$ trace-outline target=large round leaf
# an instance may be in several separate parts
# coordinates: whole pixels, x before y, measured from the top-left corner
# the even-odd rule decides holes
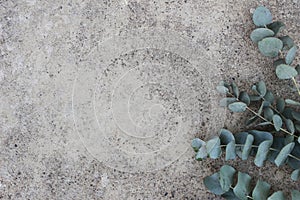
[[[273,37],[267,37],[269,38],[264,38],[264,39],[258,42],[258,47],[261,53],[266,56],[269,57],[277,57],[279,52],[283,47],[283,43],[280,39]]]
[[[270,10],[265,7],[261,6],[260,6],[254,11],[253,16],[253,21],[256,26],[264,26],[269,24],[272,23],[272,15],[270,11]]]
[[[271,30],[267,28],[258,28],[256,29],[251,33],[250,37],[253,42],[257,43],[261,40],[267,37],[269,37],[274,36],[274,32]]]
[[[279,79],[290,79],[298,75],[298,73],[295,68],[294,68],[290,66],[285,64],[281,64],[276,67],[276,74]]]

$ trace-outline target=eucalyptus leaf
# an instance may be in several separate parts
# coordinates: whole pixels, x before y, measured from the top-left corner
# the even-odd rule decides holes
[[[265,118],[270,121],[272,120],[274,113],[272,109],[270,108],[265,108],[264,111],[264,118]]]
[[[253,95],[249,95],[250,99],[250,101],[257,101],[261,100],[261,97],[259,96]]]
[[[279,112],[282,113],[283,112],[285,107],[285,103],[284,99],[280,98],[278,99],[277,99],[276,103],[276,107]]]
[[[285,99],[285,103],[290,105],[299,106],[300,106],[300,102],[295,101],[291,99]]]
[[[230,189],[230,190],[222,195],[221,196],[227,200],[240,200],[234,193],[232,189]]]
[[[220,85],[216,87],[217,91],[222,94],[226,94],[230,91],[229,90],[227,87]]]
[[[253,200],[262,200],[267,199],[270,191],[271,185],[266,182],[259,180],[258,180],[256,185],[254,189],[252,194]]]
[[[235,138],[231,132],[229,130],[225,129],[221,129],[219,133],[220,137],[221,144],[227,145],[229,143],[234,140],[235,140]]]
[[[285,122],[287,128],[290,133],[294,134],[295,132],[295,127],[293,121],[290,119],[286,119]]]
[[[259,145],[256,156],[255,157],[254,162],[256,166],[261,167],[263,166],[264,162],[267,158],[270,148],[272,144],[272,140],[267,140],[263,142]]]
[[[264,39],[258,42],[258,47],[260,51],[264,56],[271,57],[277,57],[279,53],[279,51],[283,48],[283,44],[282,41],[277,38],[273,37],[267,37],[269,38],[264,38]]]
[[[244,102],[247,106],[250,104],[250,98],[247,92],[243,91],[241,92],[240,93],[239,97],[240,101]]]
[[[275,159],[276,159],[280,151],[281,148],[282,149],[285,145],[285,139],[286,138],[282,137],[277,136],[279,137],[274,137],[273,143],[271,147],[271,148],[279,150],[279,151],[270,151],[268,156],[268,160],[273,163],[275,163]]]
[[[289,155],[292,151],[295,145],[295,143],[293,142],[291,143],[290,143],[283,147],[275,160],[275,163],[278,167],[284,164]]]
[[[195,159],[199,161],[203,160],[203,159],[207,158],[208,154],[207,155],[207,150],[205,145],[204,145],[197,151]]]
[[[250,130],[249,133],[254,136],[254,143],[255,145],[259,145],[263,142],[267,140],[269,140],[273,141],[273,137],[271,133],[264,131],[254,130]]]
[[[243,112],[247,109],[247,105],[245,103],[241,102],[236,102],[232,103],[228,105],[229,110],[231,110],[233,112],[238,112],[236,113]]]
[[[285,26],[286,25],[282,22],[280,21],[276,21],[272,23],[267,26],[267,27],[273,31],[276,36]]]
[[[254,139],[253,135],[249,134],[246,139],[246,141],[243,148],[242,155],[242,160],[247,160],[249,156],[252,149],[252,145],[254,141]]]
[[[300,192],[296,190],[292,190],[292,200],[299,200],[300,198]]]
[[[204,184],[208,190],[212,192],[213,194],[220,195],[224,194],[227,191],[223,191],[222,187],[221,186],[219,181],[220,175],[220,173],[216,173],[212,175],[204,178],[203,183],[204,181]]]
[[[288,50],[294,46],[294,42],[292,38],[288,36],[282,36],[284,37],[279,37],[279,38],[283,43],[283,50]]]
[[[283,112],[281,113],[283,114],[285,118],[292,119],[293,119],[293,115],[292,114],[293,110],[290,108],[285,108]]]
[[[237,98],[239,97],[239,91],[238,87],[235,82],[232,82],[231,85],[234,96]]]
[[[250,35],[250,39],[254,42],[257,43],[261,40],[267,37],[270,37],[275,35],[275,33],[271,30],[267,28],[259,28],[255,29]]]
[[[257,92],[261,95],[259,96],[264,97],[266,95],[267,89],[264,81],[259,81],[256,85],[257,87]]]
[[[274,124],[274,127],[276,131],[280,131],[281,127],[282,127],[283,123],[282,119],[279,115],[275,114],[272,119]]]
[[[221,167],[220,172],[220,183],[222,190],[227,192],[228,190],[229,192],[231,185],[232,187],[234,175],[236,171],[234,168],[228,165],[225,165]]]
[[[219,105],[222,107],[226,107],[230,104],[237,101],[236,98],[224,98],[221,100],[220,101]]]
[[[277,59],[277,60],[273,62],[274,67],[276,67],[281,64],[286,64],[285,59]]]
[[[300,169],[297,169],[293,171],[291,175],[291,179],[295,181],[297,181],[299,179],[300,175]]]
[[[253,21],[256,26],[264,26],[269,24],[272,23],[272,15],[270,11],[270,10],[263,6],[258,6],[260,7],[257,7],[253,14],[253,18],[252,16]]]
[[[266,200],[286,200],[286,197],[285,197],[283,192],[282,191],[278,191],[274,193]]]
[[[293,112],[291,113],[294,120],[295,119],[296,121],[300,121],[300,112],[295,111],[291,111]]]
[[[266,95],[264,97],[265,100],[269,102],[271,103],[269,104],[273,104],[273,103],[275,99],[273,93],[271,91],[267,91]]]
[[[232,141],[228,144],[227,143],[226,149],[226,153],[225,160],[232,160],[236,158],[236,145],[234,140]]]
[[[298,73],[295,68],[285,64],[281,64],[276,67],[276,74],[279,79],[290,79],[298,75]]]
[[[215,159],[219,157],[220,157],[221,151],[220,142],[220,138],[218,137],[216,137],[208,141],[207,142],[206,146],[207,152],[210,158]]]
[[[248,197],[246,197],[250,194],[251,190],[250,185],[251,181],[251,177],[247,174],[246,173],[238,172],[238,181],[236,185],[233,190],[236,196],[242,200],[248,200]]]
[[[201,147],[204,143],[205,145],[205,142],[198,138],[196,138],[192,140],[192,146],[195,151],[198,151]]]
[[[272,125],[272,123],[270,122],[263,122],[256,125],[257,126],[263,126]]]
[[[292,157],[289,157],[288,162],[288,164],[291,168],[295,169],[299,169],[300,167],[300,162],[299,160]],[[291,151],[291,155],[293,155],[295,157],[299,157],[300,153],[300,145],[297,141],[297,143],[295,143],[295,146],[292,152]]]
[[[286,56],[285,59],[286,64],[290,65],[294,59],[296,55],[297,49],[297,47],[295,46],[293,47],[288,51]]]

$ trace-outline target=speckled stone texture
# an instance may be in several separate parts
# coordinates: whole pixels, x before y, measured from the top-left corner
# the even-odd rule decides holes
[[[194,154],[189,145],[191,139],[197,136],[206,139],[216,135],[218,129],[224,126],[234,132],[243,130],[247,114],[230,114],[217,106],[218,97],[213,88],[221,79],[234,80],[245,89],[258,80],[264,79],[269,87],[276,95],[297,98],[290,90],[288,82],[277,80],[271,60],[260,55],[255,45],[250,41],[249,36],[253,27],[251,13],[257,5],[265,5],[273,12],[274,18],[282,20],[288,27],[284,30],[300,45],[300,0],[266,1],[247,1],[231,0],[201,1],[192,0],[172,1],[125,0],[121,1],[108,0],[98,1],[67,0],[61,1],[17,0],[13,1],[0,1],[0,152],[0,199],[79,199],[102,199],[109,200],[134,199],[189,199],[221,199],[206,191],[201,179],[217,170],[226,162],[222,159],[198,162],[193,159]],[[263,168],[256,168],[251,158],[249,161],[234,161],[228,162],[241,171],[249,173],[256,180],[261,178],[269,182],[274,190],[300,189],[299,182],[293,182],[288,178],[291,171],[288,167],[277,168],[268,163]]]

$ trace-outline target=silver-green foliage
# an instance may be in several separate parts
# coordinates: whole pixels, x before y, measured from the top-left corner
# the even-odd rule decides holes
[[[221,195],[224,198],[230,200],[246,200],[250,199],[257,200],[286,200],[286,197],[282,191],[278,191],[272,194],[270,193],[271,185],[264,181],[260,180],[256,181],[255,187],[251,187],[252,179],[247,173],[237,172],[234,168],[228,165],[223,165],[219,171],[210,176],[204,178],[204,184],[207,188],[211,192],[217,195]],[[292,190],[291,193],[292,200],[300,200],[300,192],[296,190]],[[237,174],[237,182],[234,181]]]

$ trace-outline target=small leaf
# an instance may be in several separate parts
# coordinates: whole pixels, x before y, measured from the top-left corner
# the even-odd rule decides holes
[[[216,87],[217,91],[222,94],[226,94],[230,91],[229,90],[227,87],[223,86],[220,86],[220,85]]]
[[[272,144],[272,140],[267,140],[263,142],[259,145],[257,152],[257,154],[256,154],[254,162],[256,166],[261,167],[263,166],[264,162],[267,158],[268,153],[270,148]]]
[[[286,56],[285,59],[286,64],[290,65],[294,59],[297,51],[297,47],[295,46],[293,47],[288,51]]]
[[[286,200],[286,199],[283,192],[282,191],[278,191],[274,193],[266,200]]]
[[[297,169],[293,171],[291,175],[291,179],[295,181],[297,181],[299,179],[300,175],[300,169]]]
[[[236,144],[243,144],[241,145],[245,144],[247,137],[249,134],[246,132],[241,132],[239,133],[238,133],[234,135],[236,140]],[[241,159],[242,157],[242,147],[240,146],[236,146],[236,153]]]
[[[265,118],[270,121],[272,120],[274,113],[272,109],[270,108],[265,108],[264,111],[264,118]]]
[[[276,67],[276,74],[279,79],[290,79],[298,75],[298,73],[295,68],[294,68],[290,66],[285,64],[281,64]]]
[[[282,22],[280,21],[276,21],[272,23],[267,26],[267,27],[273,31],[276,36],[285,26],[286,25]]]
[[[274,67],[276,67],[281,64],[286,64],[285,59],[279,59],[273,62]]]
[[[254,139],[253,135],[249,134],[247,137],[246,141],[243,148],[242,155],[242,160],[247,160],[252,149],[252,145],[254,141]]]
[[[294,46],[294,42],[293,39],[288,36],[282,36],[284,37],[279,37],[279,38],[283,43],[283,47],[284,45],[283,50],[287,50],[293,47]]]
[[[204,143],[205,145],[205,142],[198,138],[196,138],[192,140],[192,148],[196,151],[198,151],[201,147]]]
[[[285,163],[285,162],[289,155],[292,151],[295,145],[295,143],[293,142],[291,143],[290,143],[283,147],[275,160],[275,163],[278,167]]]
[[[280,130],[283,124],[281,117],[278,115],[277,114],[273,115],[273,119],[272,117],[273,121],[275,130],[278,131]]]
[[[273,137],[271,133],[263,131],[253,130],[252,130],[248,132],[254,136],[254,143],[255,145],[259,145],[263,142],[267,140],[269,140],[273,141]]]
[[[271,147],[274,149],[280,150],[281,149],[285,146],[285,139],[286,138],[282,137],[277,136],[279,137],[274,137],[273,143]],[[268,160],[273,163],[275,163],[275,160],[278,155],[280,151],[270,151],[268,156]]]
[[[287,128],[290,133],[294,134],[295,132],[295,127],[293,121],[289,119],[286,119],[285,122]]]
[[[222,190],[221,186],[219,181],[220,175],[219,173],[216,173],[212,175],[204,178],[203,183],[204,181],[204,184],[208,190],[212,192],[212,193],[217,195],[221,195],[225,193],[226,192]]]
[[[227,200],[240,200],[234,193],[232,189],[230,189],[230,190],[222,195],[222,197],[226,199]]]
[[[256,185],[254,189],[252,194],[253,200],[263,200],[268,198],[269,193],[271,186],[266,182],[259,180],[258,180]]]
[[[277,110],[281,113],[283,112],[285,107],[285,103],[284,99],[280,98],[278,100],[277,98],[276,106]]]
[[[226,156],[225,160],[227,161],[228,160],[232,160],[236,158],[236,148],[235,150],[236,146],[234,139],[233,141],[231,141],[228,145],[227,143],[226,150]]]
[[[207,152],[210,158],[215,159],[220,157],[221,151],[220,142],[220,138],[218,137],[216,137],[212,139],[207,142],[206,146]]]
[[[291,111],[293,112],[291,113],[294,120],[295,119],[296,121],[300,121],[300,112],[295,111]]]
[[[220,137],[221,144],[227,145],[229,143],[234,140],[235,140],[234,136],[233,135],[229,130],[225,129],[221,129],[219,133]]]
[[[296,106],[300,106],[300,102],[295,101],[290,99],[286,99],[285,102],[287,104]]]
[[[292,190],[292,200],[299,200],[300,198],[300,192],[296,190]]]
[[[231,85],[233,93],[236,98],[238,98],[239,94],[239,90],[238,87],[235,82],[232,82]]]
[[[271,57],[277,57],[280,50],[282,49],[283,45],[282,41],[277,38],[273,37],[267,37],[269,38],[264,38],[264,39],[258,42],[258,47],[260,51],[264,56]]]
[[[285,117],[289,119],[293,119],[292,112],[294,111],[290,108],[285,108],[283,112],[282,113]]]
[[[263,122],[256,125],[257,126],[263,126],[272,125],[272,123],[270,122]]]
[[[272,15],[270,11],[270,10],[265,7],[261,6],[260,6],[258,7],[257,7],[253,14],[253,18],[252,16],[253,21],[256,26],[264,26],[269,24],[272,23]]]
[[[251,178],[248,174],[240,172],[238,172],[238,181],[236,185],[233,190],[236,196],[242,200],[248,200],[248,197],[247,197],[251,191],[250,185],[251,179]]]
[[[261,40],[267,37],[270,37],[275,35],[273,31],[267,28],[259,28],[255,29],[250,35],[250,38],[253,42],[257,43]]]
[[[287,135],[285,138],[284,144],[286,145],[290,143],[294,142],[295,138],[295,136],[293,135]]]
[[[241,102],[236,102],[229,104],[228,108],[233,112],[238,112],[236,113],[243,112],[247,109],[247,105],[245,103]]]
[[[247,106],[248,105],[250,104],[250,98],[247,92],[243,91],[242,91],[239,96],[240,101],[244,102]]]
[[[273,103],[275,99],[273,93],[271,91],[267,91],[266,96],[265,94],[264,99],[270,103],[270,104],[274,104]]]
[[[259,81],[256,85],[257,87],[257,92],[261,95],[259,96],[264,97],[266,95],[267,89],[264,81]]]
[[[207,158],[208,154],[207,155],[207,150],[205,145],[204,145],[197,151],[195,159],[198,161],[202,161],[203,159]]]
[[[224,99],[220,100],[220,103],[219,103],[221,107],[226,107],[230,104],[237,101],[236,98],[222,98]]]
[[[232,186],[233,182],[234,175],[236,171],[233,167],[226,165],[225,165],[221,167],[220,172],[220,184],[223,191],[229,191],[231,186]]]
[[[261,100],[261,97],[259,96],[253,95],[249,95],[250,99],[250,101],[257,101]]]

